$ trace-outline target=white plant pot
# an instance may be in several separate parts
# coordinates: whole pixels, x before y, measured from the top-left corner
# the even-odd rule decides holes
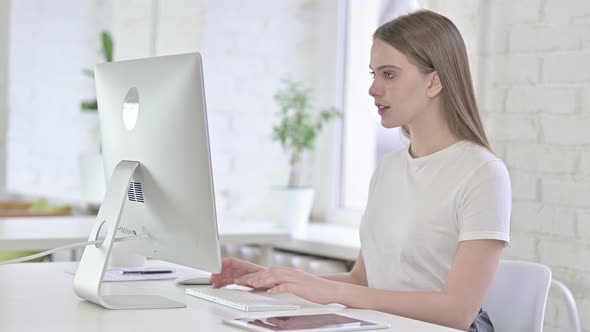
[[[280,187],[271,189],[270,196],[267,207],[267,216],[283,228],[287,229],[293,234],[297,234],[305,231],[309,220],[314,198],[314,190],[311,188],[293,188]]]

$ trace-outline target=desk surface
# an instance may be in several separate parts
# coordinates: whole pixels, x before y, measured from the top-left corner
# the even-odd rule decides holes
[[[74,263],[23,263],[0,267],[0,324],[2,331],[86,332],[105,331],[111,332],[126,331],[148,332],[155,331],[240,331],[239,329],[222,324],[221,319],[264,316],[264,313],[246,313],[227,307],[196,298],[185,294],[185,286],[179,286],[170,280],[115,283],[104,284],[105,293],[130,293],[139,292],[165,296],[186,303],[188,308],[176,309],[131,310],[108,310],[82,300],[73,293],[73,276],[65,272],[74,269]],[[350,309],[337,305],[322,306],[311,303],[287,294],[283,294],[279,296],[301,305],[303,309],[296,311],[273,312],[272,314],[293,314],[339,312],[359,318],[390,323],[392,327],[387,331],[451,332],[456,330],[379,312],[367,310]]]
[[[0,251],[23,250],[45,250],[76,242],[86,241],[95,221],[95,217],[89,216],[77,216],[73,217],[52,217],[30,218],[0,218]],[[219,224],[220,243],[225,244],[247,244],[252,243],[272,245],[288,241],[291,237],[288,231],[281,229],[270,223],[259,222],[255,223],[237,222],[233,223]]]

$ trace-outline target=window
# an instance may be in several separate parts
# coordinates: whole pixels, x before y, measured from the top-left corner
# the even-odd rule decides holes
[[[320,207],[323,219],[330,222],[355,225],[359,223],[366,204],[370,179],[378,163],[385,154],[398,150],[407,145],[407,141],[401,133],[400,129],[385,129],[380,124],[380,118],[376,111],[373,98],[367,93],[372,81],[368,66],[370,60],[371,34],[381,22],[386,22],[393,18],[418,8],[416,1],[410,0],[386,1],[382,4],[379,0],[355,1],[343,1],[341,17],[342,26],[341,30],[343,66],[342,108],[345,114],[341,130],[338,136],[339,144],[333,145],[340,147],[337,158],[332,158],[332,169],[337,169],[328,185],[331,189],[326,193],[329,197],[322,199],[326,202]]]

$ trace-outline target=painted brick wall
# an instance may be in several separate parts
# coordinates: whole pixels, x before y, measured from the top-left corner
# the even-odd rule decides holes
[[[8,105],[7,99],[8,91],[8,52],[0,52],[0,162],[0,188],[0,197],[5,196],[6,176],[6,169],[4,161],[6,158],[6,131],[7,127]],[[10,1],[0,1],[0,45],[7,45],[8,43],[9,26],[10,22],[9,18],[10,6]]]
[[[92,98],[95,94],[93,81],[81,73],[84,68],[92,68],[94,63],[101,61],[99,35],[101,30],[110,26],[110,1],[95,0],[89,1],[63,0],[50,1],[35,0],[12,1],[9,13],[2,10],[1,16],[10,14],[9,41],[2,44],[3,54],[7,54],[9,59],[9,104],[6,166],[8,191],[33,195],[42,195],[65,200],[79,200],[79,152],[98,150],[98,146],[95,114],[82,114],[79,107],[81,100]]]
[[[297,0],[283,1],[259,0],[251,2],[191,0],[162,1],[122,0],[113,2],[60,0],[49,3],[38,0],[24,0],[12,5],[9,49],[10,59],[10,112],[7,150],[8,190],[75,201],[79,200],[79,154],[96,150],[98,130],[96,115],[80,113],[79,100],[95,95],[93,81],[81,75],[82,68],[91,68],[93,63],[101,61],[97,36],[101,29],[111,29],[115,39],[115,58],[120,60],[187,52],[200,51],[203,55],[215,179],[219,211],[237,216],[261,216],[262,196],[273,185],[284,185],[287,178],[287,160],[277,143],[270,140],[276,107],[273,97],[282,78],[287,76],[306,81],[315,91],[317,107],[336,104],[336,65],[337,1]]]
[[[287,160],[277,143],[271,140],[276,108],[273,97],[282,79],[288,76],[305,81],[314,89],[315,103],[319,107],[336,104],[337,1],[298,0],[282,1],[262,0],[243,2],[227,0],[191,1],[158,1],[156,6],[146,7],[143,1],[132,0],[114,2],[113,28],[119,45],[115,55],[118,60],[178,53],[200,51],[203,58],[215,186],[219,213],[228,216],[263,216],[264,198],[271,186],[287,184]]]
[[[423,2],[426,6],[445,14],[455,21],[464,34],[478,78],[476,82],[479,102],[489,137],[495,150],[504,160],[510,172],[513,188],[512,242],[505,253],[504,258],[540,262],[551,267],[555,278],[563,282],[571,289],[577,302],[584,331],[590,331],[590,119],[590,2],[585,0],[460,1],[448,2],[435,0]],[[569,331],[564,300],[551,290],[546,315],[545,331]]]

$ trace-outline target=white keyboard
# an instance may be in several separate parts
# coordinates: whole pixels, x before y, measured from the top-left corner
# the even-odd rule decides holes
[[[233,289],[196,288],[189,288],[185,290],[187,294],[224,305],[240,310],[248,312],[284,310],[293,310],[300,309],[299,305],[294,305],[283,301],[252,293],[248,291]]]

